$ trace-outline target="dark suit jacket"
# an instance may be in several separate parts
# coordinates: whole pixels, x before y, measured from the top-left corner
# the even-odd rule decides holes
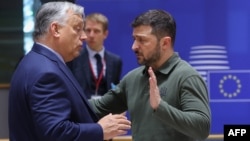
[[[78,81],[79,82],[88,98],[90,98],[93,93],[94,90],[91,88],[92,80],[93,82],[93,77],[90,66],[89,61],[89,55],[87,49],[84,47],[79,57],[78,57],[71,62],[67,63],[67,64],[70,68]],[[106,64],[105,81],[106,79],[106,92],[113,87],[111,87],[112,82],[114,84],[118,84],[120,80],[122,68],[122,62],[121,58],[117,55],[106,50],[105,49],[104,57]]]
[[[81,141],[85,140],[92,141],[99,141],[103,140],[103,132],[101,126],[96,123],[98,119],[92,110],[80,86],[69,69],[63,62],[59,60],[57,56],[47,49],[35,43],[31,51],[31,52],[26,55],[19,64],[12,78],[9,96],[9,135],[10,141]]]

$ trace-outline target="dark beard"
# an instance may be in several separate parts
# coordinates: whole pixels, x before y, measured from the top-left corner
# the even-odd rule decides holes
[[[156,46],[155,50],[154,51],[149,59],[146,59],[139,65],[152,66],[152,64],[153,64],[159,60],[161,56],[160,47],[159,42]]]

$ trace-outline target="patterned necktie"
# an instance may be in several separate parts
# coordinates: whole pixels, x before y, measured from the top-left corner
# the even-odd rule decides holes
[[[100,75],[103,67],[101,56],[97,53],[96,55],[95,53],[95,57],[97,61],[96,63],[97,69],[97,77],[99,78]]]

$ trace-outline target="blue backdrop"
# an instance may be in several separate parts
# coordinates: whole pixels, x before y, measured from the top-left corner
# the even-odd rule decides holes
[[[212,121],[211,134],[223,134],[223,124],[250,124],[250,60],[250,27],[250,1],[246,0],[190,0],[186,1],[180,0],[77,0],[75,2],[84,6],[86,14],[93,12],[100,12],[106,15],[109,19],[110,24],[109,29],[110,33],[105,43],[105,47],[109,50],[120,55],[123,60],[123,75],[134,68],[138,66],[135,56],[131,49],[132,41],[132,29],[130,26],[131,21],[139,14],[147,10],[156,8],[168,11],[175,17],[177,24],[177,34],[176,38],[175,49],[183,59],[187,61],[199,71],[207,83],[209,91],[210,101],[212,116]]]

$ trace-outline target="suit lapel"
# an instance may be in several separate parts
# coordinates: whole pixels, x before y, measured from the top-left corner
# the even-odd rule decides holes
[[[113,60],[111,59],[110,58],[107,52],[105,50],[105,54],[106,66],[106,77],[105,75],[106,79],[108,86],[107,84],[107,89],[110,89],[111,88],[110,84],[114,82],[110,82],[112,81],[112,75],[115,75],[111,73],[113,73],[112,70],[115,66],[113,66]]]
[[[86,79],[82,79],[87,81],[85,85],[90,85],[92,82],[93,76],[91,71],[92,67],[91,69],[90,64],[89,55],[87,49],[85,48],[83,53],[81,62],[83,63],[82,67],[83,66],[81,70],[84,71],[81,73],[88,74],[90,75],[83,75],[86,76]],[[88,61],[85,61],[86,60]]]
[[[84,102],[89,110],[89,112],[94,116],[91,116],[95,118],[94,121],[97,121],[98,118],[97,117],[93,111],[91,107],[88,102],[86,95],[84,94],[82,89],[77,81],[73,75],[68,67],[64,64],[60,62],[59,63],[58,62],[59,66],[64,73],[71,81],[76,88],[79,94],[82,98]]]
[[[77,90],[79,95],[83,98],[82,99],[86,105],[93,118],[95,118],[94,121],[97,121],[98,118],[97,117],[90,106],[86,97],[85,94],[84,94],[82,89],[77,81],[73,75],[68,67],[61,61],[59,59],[56,55],[47,49],[37,44],[34,44],[34,46],[32,50],[39,53],[40,54],[44,55],[45,56],[51,60],[56,62],[61,70],[68,78],[73,84]]]

